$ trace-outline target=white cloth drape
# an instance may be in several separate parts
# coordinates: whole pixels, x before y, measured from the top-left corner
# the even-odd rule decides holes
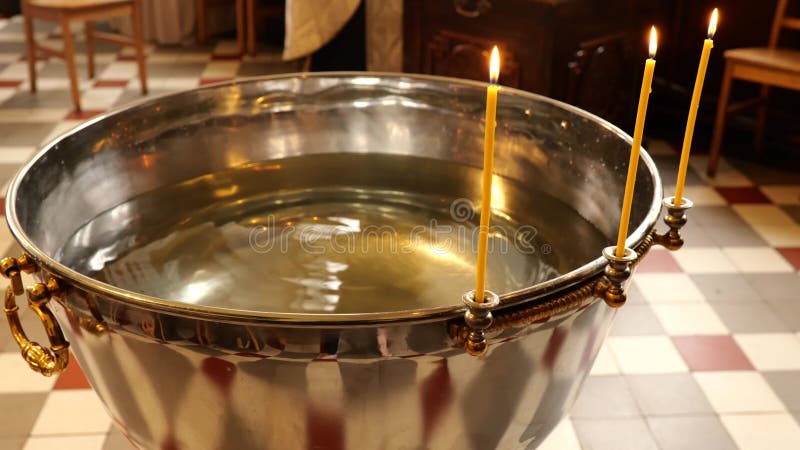
[[[343,27],[347,23],[359,6],[362,0],[286,0],[286,32],[283,55],[283,59],[290,60],[310,55],[330,41]]]
[[[286,30],[283,54],[283,59],[291,60],[308,56],[329,42],[347,23],[363,0],[286,0]],[[366,0],[367,38],[367,61],[369,70],[402,71],[402,0]],[[162,45],[177,45],[188,44],[194,42],[196,19],[195,0],[142,0],[143,29],[145,40]],[[234,1],[229,8],[223,7],[214,8],[207,14],[209,34],[235,28],[235,12]],[[124,33],[130,33],[130,22],[126,19],[115,19],[111,24]]]

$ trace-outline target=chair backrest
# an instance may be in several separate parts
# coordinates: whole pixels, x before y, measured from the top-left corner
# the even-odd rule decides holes
[[[780,32],[783,28],[786,28],[800,31],[800,18],[796,17],[786,17],[786,12],[788,5],[788,0],[778,0],[778,2],[772,27],[768,46],[771,48],[775,48],[779,42]]]

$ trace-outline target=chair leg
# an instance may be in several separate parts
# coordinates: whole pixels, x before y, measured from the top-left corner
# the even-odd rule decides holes
[[[760,154],[763,149],[764,135],[766,123],[767,107],[767,102],[768,100],[770,87],[767,85],[762,85],[760,96],[761,103],[758,108],[754,143],[756,152]]]
[[[245,53],[245,39],[246,31],[245,4],[245,0],[236,0],[237,39],[238,49],[239,54],[242,55]]]
[[[68,19],[62,19],[61,23],[64,47],[64,58],[66,63],[70,84],[72,98],[76,111],[81,111],[80,100],[80,92],[78,80],[78,76],[75,61],[75,54],[73,37],[71,33],[70,23]]]
[[[197,37],[198,43],[202,44],[206,44],[208,40],[207,27],[206,8],[206,4],[205,0],[196,0],[195,5],[196,5],[197,33]]]
[[[88,77],[91,79],[95,77],[95,49],[94,26],[92,21],[85,22],[86,45],[87,55]]]
[[[138,70],[142,94],[148,94],[146,63],[144,51],[144,46],[141,23],[141,18],[140,1],[135,1],[131,11],[132,35],[134,42],[138,68]]]
[[[728,104],[732,80],[733,68],[733,64],[726,62],[725,71],[717,109],[715,124],[710,152],[707,169],[708,176],[715,177],[718,167],[721,147],[725,129],[725,125],[727,114]]]
[[[254,56],[256,52],[255,19],[255,0],[246,0],[246,4],[247,10],[246,14],[247,20],[247,29],[248,49],[248,53],[252,56]]]
[[[24,24],[26,45],[29,76],[30,91],[34,94],[37,90],[36,69],[36,46],[34,38],[34,29],[33,20],[29,14],[25,13],[24,18]],[[24,9],[25,2],[23,0],[22,4]]]

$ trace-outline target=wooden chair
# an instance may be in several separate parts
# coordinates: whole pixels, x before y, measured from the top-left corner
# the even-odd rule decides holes
[[[196,0],[197,36],[198,43],[206,44],[208,40],[207,20],[208,9],[231,5],[231,0]],[[244,54],[245,48],[245,35],[246,31],[245,20],[245,0],[235,0],[237,37],[238,50],[240,54]]]
[[[786,17],[788,0],[779,0],[776,11],[768,46],[763,48],[750,48],[732,49],[725,52],[726,66],[719,101],[707,170],[708,176],[714,176],[717,171],[727,116],[754,106],[758,107],[755,135],[755,148],[760,149],[763,141],[766,118],[766,104],[771,86],[796,90],[800,90],[800,51],[777,47],[780,31],[784,28],[800,30],[800,18]],[[732,81],[737,79],[758,83],[762,85],[760,94],[757,98],[728,106]]]
[[[285,1],[275,2],[271,2],[263,5],[257,0],[246,0],[247,34],[247,50],[250,55],[255,55],[256,51],[256,33],[255,26],[256,20],[261,20],[272,17],[283,17],[285,14]]]
[[[142,93],[147,94],[147,83],[146,68],[141,27],[140,0],[22,0],[21,6],[24,17],[24,23],[31,92],[36,92],[36,60],[39,52],[64,59],[67,66],[73,103],[77,111],[81,111],[78,77],[74,58],[75,54],[74,42],[70,27],[71,23],[77,21],[85,23],[88,70],[89,79],[95,76],[94,52],[95,54],[95,40],[105,41],[124,46],[131,46],[135,48]],[[37,44],[34,39],[34,20],[39,20],[60,23],[64,47],[61,51]],[[102,20],[121,16],[129,16],[132,22],[132,37],[94,31],[93,21]]]

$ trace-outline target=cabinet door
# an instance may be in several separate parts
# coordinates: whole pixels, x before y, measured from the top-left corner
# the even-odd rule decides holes
[[[496,44],[501,52],[501,84],[544,94],[549,93],[551,63],[552,29],[555,25],[550,6],[528,0],[457,1],[453,0],[404,0],[404,71],[488,81],[489,51]],[[488,5],[483,10],[480,5]]]
[[[425,73],[484,81],[488,81],[490,49],[494,44],[490,41],[445,30],[437,33],[427,47],[423,70]],[[500,78],[503,85],[515,87],[520,87],[519,70],[519,62],[513,51],[500,47],[502,60]]]
[[[631,74],[637,73],[630,43],[633,39],[630,33],[620,32],[606,35],[580,42],[579,49],[574,55],[574,59],[568,63],[569,71],[566,100],[569,103],[598,115],[614,123],[627,125],[633,99],[635,81]]]

